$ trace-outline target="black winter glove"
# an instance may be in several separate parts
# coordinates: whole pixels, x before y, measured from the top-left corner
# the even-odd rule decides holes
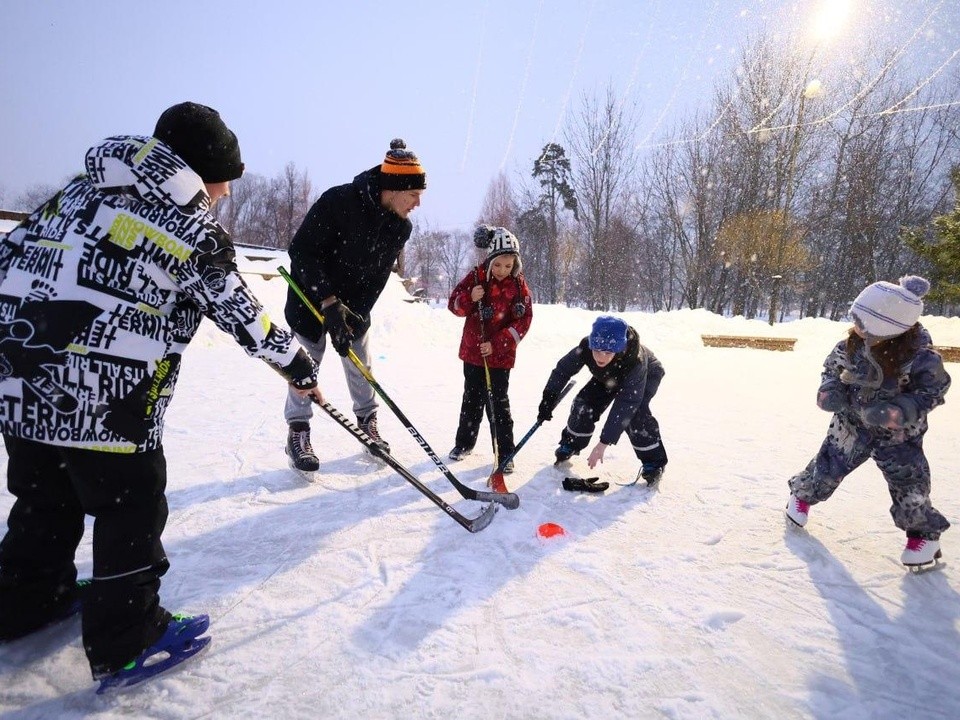
[[[818,394],[817,403],[821,409],[830,412],[838,412],[850,408],[850,403],[846,385],[839,387],[835,387],[829,390],[820,391]]]
[[[323,311],[325,328],[334,348],[339,355],[346,356],[350,348],[350,342],[364,333],[368,327],[368,323],[363,318],[352,311],[343,303],[337,300]]]
[[[317,379],[315,374],[310,376],[290,381],[289,384],[299,390],[310,390],[317,387]]]
[[[895,404],[884,402],[878,402],[863,407],[860,411],[861,418],[865,424],[871,426],[882,427],[893,430],[902,428],[904,425],[904,415],[902,409]]]
[[[557,396],[552,394],[545,393],[539,406],[537,418],[539,422],[545,422],[552,419],[552,412],[557,402]]]
[[[488,321],[492,319],[494,312],[492,307],[488,305],[481,305],[479,311],[480,316],[483,321]]]
[[[599,483],[599,477],[580,478],[572,477],[566,477],[562,482],[563,490],[596,493],[603,492],[609,488],[609,483],[605,481]]]
[[[301,347],[297,352],[290,364],[282,368],[277,368],[288,378],[290,378],[289,383],[296,388],[302,390],[308,390],[317,386],[317,378],[318,366],[305,352]]]

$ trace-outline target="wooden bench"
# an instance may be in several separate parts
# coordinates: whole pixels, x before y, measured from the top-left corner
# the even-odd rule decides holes
[[[793,338],[766,337],[754,336],[705,335],[704,335],[700,336],[705,347],[727,347],[760,349],[778,351],[792,351],[797,340]]]
[[[944,362],[960,362],[960,347],[948,346],[934,346],[935,350],[940,353]]]
[[[257,275],[268,281],[273,278],[280,277],[279,272],[267,271],[255,271],[241,270],[238,272],[242,275]]]

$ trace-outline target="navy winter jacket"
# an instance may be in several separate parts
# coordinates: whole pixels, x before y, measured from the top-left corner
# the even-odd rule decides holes
[[[570,379],[586,365],[592,376],[591,383],[600,383],[611,393],[616,395],[600,436],[600,442],[609,445],[615,444],[638,411],[651,400],[646,391],[649,380],[662,378],[664,374],[663,366],[650,350],[639,342],[638,335],[634,328],[628,327],[628,347],[621,353],[617,353],[612,361],[603,368],[597,366],[589,346],[589,337],[583,338],[580,343],[560,360],[552,372],[544,392],[556,396]],[[652,388],[659,383],[651,383]]]
[[[330,188],[314,203],[294,237],[289,248],[291,275],[318,310],[323,299],[333,295],[369,323],[369,314],[384,288],[400,253],[412,233],[412,223],[380,205],[380,165],[358,174],[351,183]],[[288,293],[284,316],[292,329],[306,338],[317,341],[324,332],[322,325],[291,288]]]

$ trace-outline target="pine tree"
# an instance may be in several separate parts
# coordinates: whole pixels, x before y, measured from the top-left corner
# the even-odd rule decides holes
[[[928,241],[928,234],[921,229],[913,228],[906,231],[904,238],[909,247],[931,264],[933,270],[930,274],[932,289],[929,295],[930,300],[950,304],[960,304],[960,166],[954,168],[951,174],[955,197],[955,207],[951,212],[934,218],[932,222],[933,241]]]
[[[578,220],[578,205],[576,196],[571,184],[571,165],[563,147],[555,143],[548,143],[534,163],[532,176],[538,179],[542,189],[540,199],[540,209],[544,216],[547,225],[545,275],[541,284],[546,291],[543,301],[553,303],[557,302],[560,284],[559,271],[559,224],[558,220],[561,209],[569,210]]]

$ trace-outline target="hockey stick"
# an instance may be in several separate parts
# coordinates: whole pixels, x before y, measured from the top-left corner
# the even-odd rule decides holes
[[[535,432],[536,432],[544,422],[538,419],[536,422],[516,445],[513,452],[510,455],[497,465],[490,477],[489,483],[492,487],[496,487],[495,483],[499,482],[505,488],[505,481],[503,477],[503,467],[516,456],[519,451]],[[576,380],[570,380],[562,390],[552,408],[551,411],[557,407],[562,399],[567,395],[576,383]]]
[[[316,399],[312,398],[331,418],[351,433],[373,455],[380,458],[394,470],[469,532],[474,533],[481,531],[491,523],[498,508],[498,504],[492,503],[485,506],[481,514],[474,518],[468,518],[464,516],[426,486],[404,466],[378,444],[373,442],[364,432],[341,413],[328,403],[320,404]]]
[[[488,419],[490,425],[490,429],[495,465],[501,469],[505,462],[501,466],[500,459],[500,451],[491,376],[486,356],[481,355],[484,369]],[[502,472],[491,475],[488,481],[488,487],[499,493],[509,492],[505,484]],[[481,343],[487,342],[484,324],[482,299],[477,301],[477,306]],[[479,273],[477,269],[474,272],[476,284],[480,285]]]
[[[495,465],[500,468],[506,465],[506,461],[500,464],[500,452],[493,394],[492,383],[489,369],[485,356],[483,360],[484,366],[487,401],[487,405]],[[502,472],[490,475],[487,485],[496,493],[509,493]]]
[[[477,501],[498,503],[509,509],[516,509],[519,505],[519,497],[513,493],[499,493],[476,490],[458,480],[443,463],[423,437],[375,379],[369,369],[361,362],[352,349],[348,348],[348,356],[374,390],[394,413],[404,426],[447,479],[464,498]],[[323,316],[304,294],[283,266],[277,270],[306,306],[320,322],[324,322]]]

